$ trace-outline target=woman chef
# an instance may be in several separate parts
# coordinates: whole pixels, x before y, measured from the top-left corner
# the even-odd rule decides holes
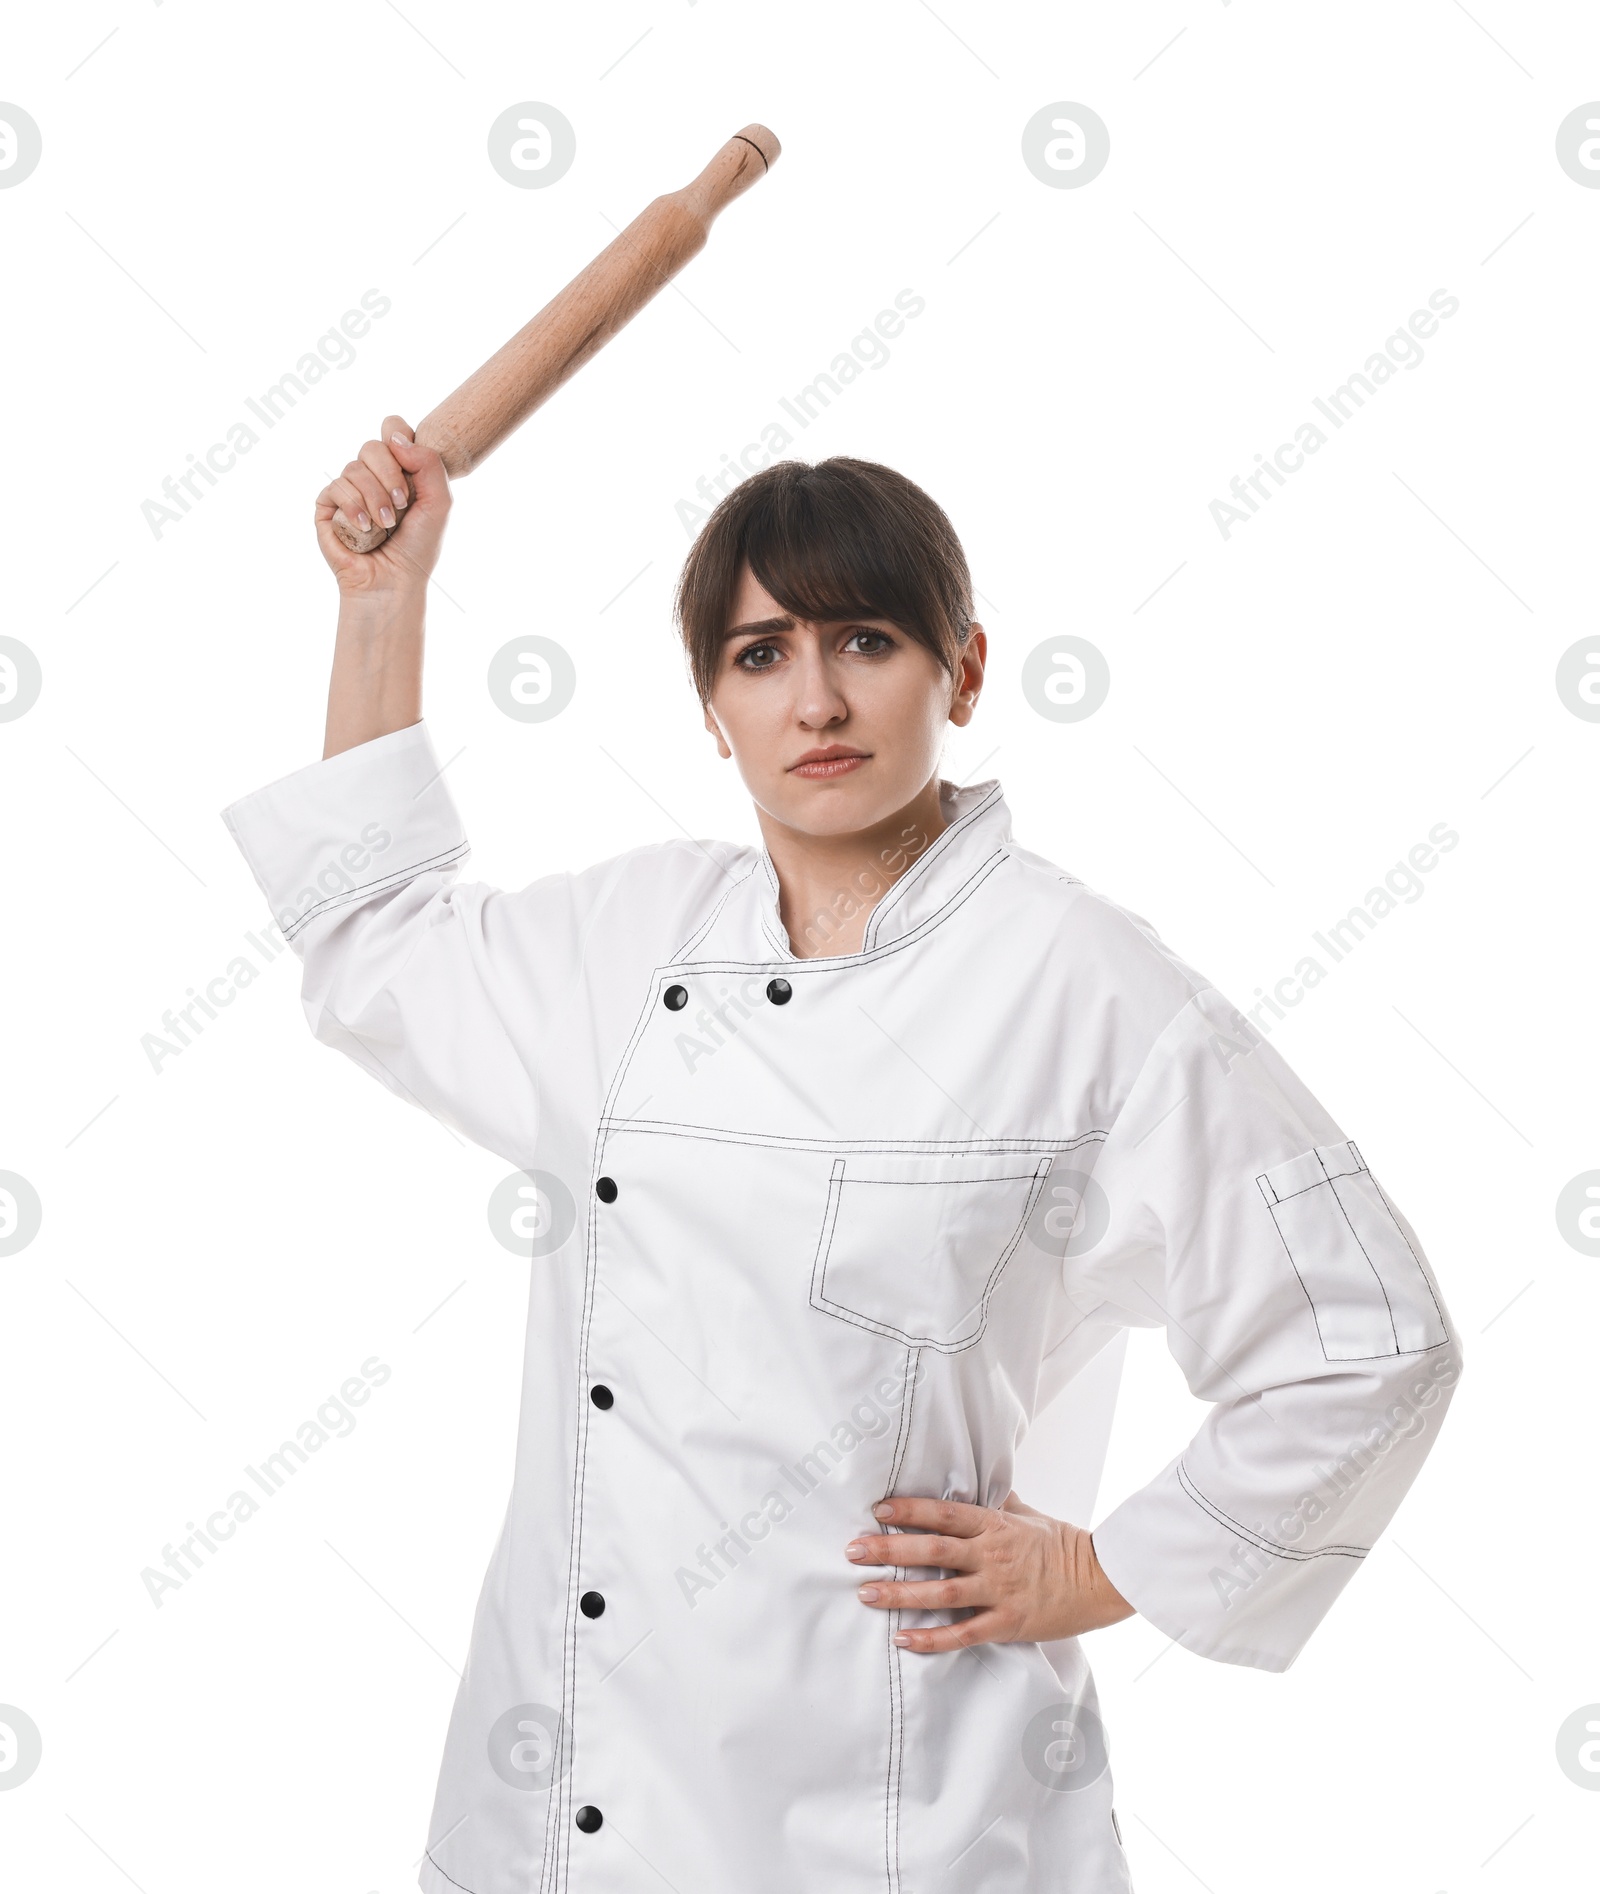
[[[421,1884],[428,1894],[611,1894],[666,1885],[693,1894],[1034,1894],[1128,1889],[1102,1729],[1078,1635],[1137,1611],[1195,1654],[1275,1671],[1287,1668],[1387,1523],[1431,1446],[1460,1370],[1461,1347],[1416,1236],[1343,1132],[1252,1025],[1143,921],[1016,842],[998,782],[957,787],[938,775],[944,728],[974,717],[986,651],[963,554],[944,512],[900,474],[860,460],[776,464],[733,490],[701,531],[679,585],[679,620],[709,734],[752,796],[763,846],[669,840],[508,893],[456,878],[469,846],[421,715],[424,596],[451,504],[442,463],[393,418],[318,498],[317,534],[342,596],[323,758],[235,803],[224,816],[304,967],[303,1001],[315,1035],[521,1172],[539,1204],[516,1476],[453,1714]],[[1159,1325],[1208,1418],[1170,1465],[1090,1532],[1034,1511],[1012,1492],[1013,1457],[1033,1418],[1120,1327]],[[334,513],[400,527],[376,553],[349,554],[331,529]]]

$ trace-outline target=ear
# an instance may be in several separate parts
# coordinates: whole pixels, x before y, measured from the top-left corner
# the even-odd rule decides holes
[[[975,621],[969,625],[967,639],[960,656],[957,676],[954,680],[949,721],[959,727],[967,725],[974,715],[983,683],[987,648],[986,632],[981,624]]]
[[[719,755],[725,760],[732,758],[732,752],[725,739],[709,703],[704,704],[704,721],[706,730],[715,736]]]

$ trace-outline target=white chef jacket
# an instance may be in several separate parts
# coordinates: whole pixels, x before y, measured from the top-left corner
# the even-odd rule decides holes
[[[428,1894],[616,1894],[667,1885],[687,1894],[1034,1894],[1128,1889],[1094,1687],[1076,1639],[917,1655],[891,1643],[897,1626],[953,1618],[863,1606],[844,1548],[888,1493],[1002,1504],[1029,1421],[1121,1327],[1160,1325],[1193,1393],[1213,1405],[1193,1441],[1094,1530],[1107,1576],[1149,1621],[1195,1654],[1270,1670],[1288,1666],[1389,1519],[1431,1446],[1460,1368],[1461,1346],[1417,1237],[1344,1134],[1261,1034],[1142,920],[1014,841],[999,784],[940,785],[947,826],[873,907],[860,952],[803,960],[791,952],[764,848],[672,840],[508,893],[456,879],[469,844],[421,722],[294,772],[223,813],[303,968],[303,1002],[315,1036],[529,1177],[531,1288],[517,1468],[452,1717],[420,1884]]]

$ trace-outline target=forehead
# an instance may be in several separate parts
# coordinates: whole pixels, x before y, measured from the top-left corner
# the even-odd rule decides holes
[[[730,603],[730,624],[737,624],[784,616],[784,608],[768,593],[747,564],[742,569]]]
[[[775,599],[746,564],[742,569],[731,598],[725,631],[776,619],[791,618],[790,610]],[[858,618],[877,618],[885,624],[892,621],[872,612],[848,611],[845,618],[817,621],[824,623],[841,623]],[[798,622],[811,622],[801,617]]]

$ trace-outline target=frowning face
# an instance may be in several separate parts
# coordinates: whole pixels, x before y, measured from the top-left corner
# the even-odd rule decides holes
[[[757,808],[803,835],[838,836],[873,829],[906,807],[937,772],[945,727],[970,722],[981,685],[987,638],[974,624],[956,678],[945,672],[934,653],[886,618],[817,622],[793,618],[774,600],[747,567],[741,577],[706,711],[706,723],[724,757],[732,757]]]

